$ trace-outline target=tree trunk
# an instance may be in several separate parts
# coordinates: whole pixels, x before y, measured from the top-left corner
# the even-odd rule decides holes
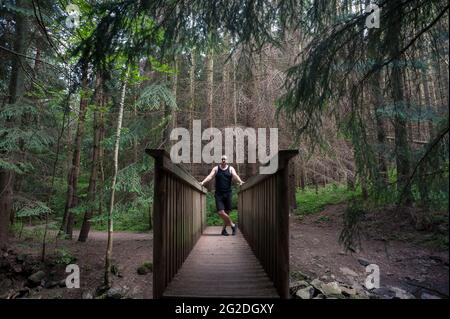
[[[385,156],[386,136],[385,129],[385,125],[380,113],[384,105],[383,93],[381,87],[382,80],[381,76],[382,76],[381,70],[378,70],[371,79],[369,85],[370,86],[371,98],[375,115],[376,136],[377,140],[378,148],[377,152],[378,170],[382,180],[381,181],[382,185],[387,185],[388,181],[388,177],[387,160]],[[381,61],[381,53],[376,43],[379,43],[379,37],[375,31],[373,29],[369,30],[368,59],[374,61],[378,65]],[[371,4],[366,0],[366,6]]]
[[[195,52],[193,49],[191,52],[191,63],[189,71],[189,102],[188,113],[189,111],[188,118],[188,124],[189,130],[192,134],[192,123],[194,116],[193,114],[195,105],[195,75],[196,59]]]
[[[104,155],[104,149],[100,143],[99,152],[99,168],[100,172],[99,199],[99,209],[98,214],[101,215],[103,214],[104,191],[105,179],[104,167],[103,163]],[[100,139],[102,142],[105,138],[105,126],[103,112],[100,112]],[[107,105],[108,101],[108,98],[104,96],[103,101],[103,105]]]
[[[404,199],[407,205],[411,202],[412,196],[408,180],[410,172],[410,148],[407,137],[407,118],[405,115],[405,105],[403,87],[403,79],[402,75],[400,50],[401,44],[401,31],[402,15],[401,8],[397,8],[395,2],[389,2],[388,7],[392,10],[400,11],[388,22],[389,28],[387,39],[390,49],[391,56],[395,58],[392,68],[391,81],[391,90],[392,98],[395,110],[394,122],[395,140],[395,149],[397,172],[397,185],[400,196]]]
[[[426,106],[427,109],[435,111],[434,110],[434,109],[430,94],[430,91],[428,83],[427,72],[428,68],[427,68],[421,72],[421,79],[423,84],[424,98]],[[432,138],[434,129],[433,123],[432,119],[428,120],[429,140]]]
[[[238,123],[237,114],[237,108],[238,100],[237,102],[238,95],[237,88],[236,65],[236,57],[233,53],[232,60],[232,73],[233,93],[232,103],[233,115],[233,119],[234,127],[237,127]],[[236,163],[237,169],[237,173],[241,175],[240,163]]]
[[[153,228],[153,205],[150,205],[149,208],[149,230],[152,230]]]
[[[289,199],[290,203],[289,204],[290,209],[290,213],[294,214],[296,209],[297,209],[296,196],[296,176],[295,178],[296,165],[295,161],[291,161],[291,162],[288,167],[289,169],[288,175],[289,177],[288,186],[289,184]]]
[[[91,224],[90,219],[92,218],[94,210],[93,205],[96,199],[96,188],[98,176],[99,162],[99,158],[101,138],[99,115],[102,104],[103,97],[102,88],[103,83],[100,75],[97,75],[96,84],[96,89],[95,98],[96,108],[94,112],[94,140],[92,152],[92,157],[91,172],[89,182],[87,199],[89,207],[85,213],[83,221],[78,240],[84,242],[87,240]]]
[[[14,182],[14,174],[10,171],[4,170],[0,170],[0,249],[7,247],[8,234],[9,226],[9,222],[12,209],[12,204],[13,190],[12,186]]]
[[[24,58],[18,54],[26,54],[27,24],[26,17],[19,12],[15,14],[16,29],[13,48],[16,53],[19,53],[12,56],[11,70],[11,75],[9,83],[9,104],[13,104],[17,102],[24,93],[25,86],[24,79],[25,75],[23,70]],[[0,215],[7,214],[9,217],[10,224],[14,223],[15,217],[15,213],[12,204],[14,189],[14,183],[16,180],[15,173],[4,169],[0,169],[0,178],[5,180],[0,180],[0,185],[4,185],[4,189],[0,189]],[[16,4],[17,7],[23,9],[25,6],[25,1],[19,0]],[[7,209],[7,211],[2,211],[3,209]]]
[[[174,61],[174,66],[175,72],[173,76],[172,83],[172,93],[174,97],[175,101],[177,101],[177,93],[178,81],[178,77],[179,61],[180,59],[178,55],[176,55]],[[175,110],[172,110],[172,123],[171,125],[172,129],[177,127],[177,109],[173,109]]]
[[[118,158],[119,154],[120,138],[125,99],[125,96],[129,71],[127,70],[124,77],[124,81],[122,86],[121,97],[119,108],[119,112],[117,122],[116,136],[113,161],[114,171],[112,178],[111,193],[109,209],[108,214],[108,236],[106,256],[105,261],[105,265],[104,282],[106,287],[111,287],[111,263],[113,243],[113,212],[114,204],[115,188],[118,171]]]
[[[206,72],[207,80],[206,91],[207,89],[207,104],[209,116],[209,128],[213,127],[213,117],[214,113],[213,106],[213,97],[214,75],[214,60],[213,53],[212,49],[209,49],[207,60]]]
[[[170,129],[172,124],[172,120],[171,117],[173,114],[170,109],[170,105],[166,102],[162,102],[163,106],[164,117],[165,125],[162,131],[162,135],[160,143],[166,150],[170,150],[169,140],[170,142]],[[168,80],[167,75],[164,75],[164,79],[163,82],[168,82]]]
[[[305,172],[305,168],[303,162],[302,163],[301,161],[299,170],[300,176],[300,186],[301,190],[305,190],[306,179]]]
[[[14,50],[17,54],[12,55],[11,74],[9,85],[9,104],[15,104],[23,94],[25,89],[23,65],[26,61],[19,54],[26,54],[27,28],[28,30],[26,18],[19,11],[15,15],[16,30],[14,38]],[[7,236],[8,224],[14,222],[15,216],[15,212],[12,205],[13,199],[15,176],[15,172],[1,168],[0,171],[0,194],[0,222],[3,222],[3,218],[7,217],[5,225],[0,225],[0,237]],[[19,0],[15,3],[17,7],[23,9],[26,2]]]
[[[62,224],[59,232],[67,234],[70,239],[72,239],[74,217],[70,210],[76,206],[78,201],[77,192],[78,181],[80,169],[81,147],[82,140],[84,133],[84,125],[88,101],[87,95],[88,83],[88,79],[87,77],[88,67],[85,63],[82,70],[82,85],[79,115],[76,135],[74,143],[74,149],[72,159],[72,164],[68,174],[68,186],[63,219]]]

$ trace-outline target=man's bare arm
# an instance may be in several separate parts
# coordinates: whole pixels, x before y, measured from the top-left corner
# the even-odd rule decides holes
[[[244,183],[238,175],[233,167],[232,166],[231,170],[230,170],[232,175],[234,179],[238,181],[239,185],[245,184]]]
[[[201,182],[200,183],[202,186],[209,181],[214,177],[217,171],[217,166],[213,168],[208,176]]]

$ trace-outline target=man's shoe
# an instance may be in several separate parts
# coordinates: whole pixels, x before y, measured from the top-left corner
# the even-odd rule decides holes
[[[233,236],[236,235],[237,226],[236,223],[233,227],[232,225],[232,234]]]
[[[222,231],[221,235],[225,236],[229,236],[229,235],[225,228],[222,230]]]

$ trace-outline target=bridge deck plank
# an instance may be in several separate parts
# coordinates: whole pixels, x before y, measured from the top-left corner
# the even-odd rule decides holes
[[[207,227],[183,265],[166,289],[163,296],[167,298],[182,297],[219,298],[223,297],[230,298],[278,298],[279,296],[272,282],[264,271],[260,263],[251,250],[243,236],[239,231],[236,236],[225,237],[220,235],[221,227]]]

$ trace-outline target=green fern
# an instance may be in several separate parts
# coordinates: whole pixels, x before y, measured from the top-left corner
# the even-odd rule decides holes
[[[18,208],[18,206],[21,206],[19,210],[17,211],[16,215],[18,218],[29,217],[39,217],[44,216],[47,214],[51,214],[52,210],[44,203],[40,201],[29,201],[31,202],[24,203],[16,202],[15,207],[16,208]]]
[[[164,104],[168,106],[171,109],[176,109],[177,107],[176,101],[171,91],[164,85],[157,84],[153,84],[145,88],[136,102],[138,109],[142,111],[157,110],[161,109]]]

